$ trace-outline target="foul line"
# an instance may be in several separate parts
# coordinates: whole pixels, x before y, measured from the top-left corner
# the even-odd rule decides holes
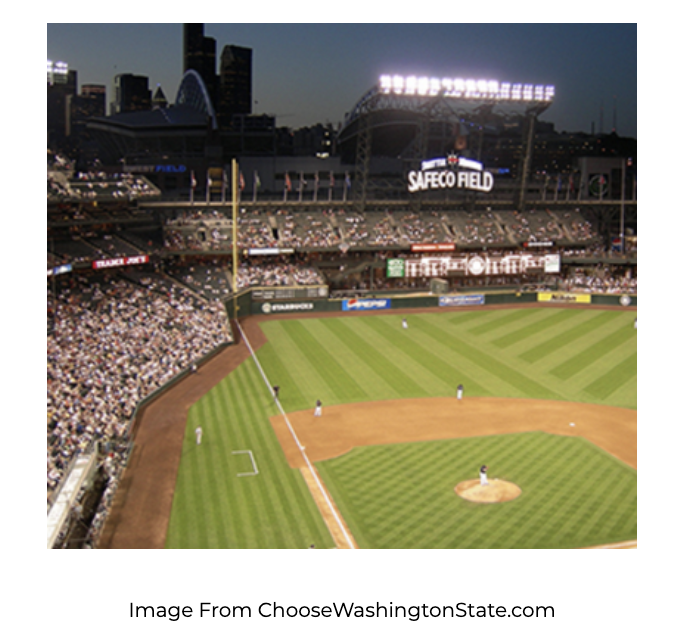
[[[240,321],[236,321],[237,326],[258,369],[286,424],[313,478],[329,507],[334,518],[338,524],[342,533],[351,549],[355,549],[355,546],[334,506],[312,464],[305,452],[305,447],[301,445],[299,439],[278,399],[274,396],[274,392],[239,322]]]

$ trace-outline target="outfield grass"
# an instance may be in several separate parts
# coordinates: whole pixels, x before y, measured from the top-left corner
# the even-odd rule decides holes
[[[318,397],[327,406],[363,401],[453,395],[457,384],[463,383],[466,396],[534,398],[592,403],[637,408],[637,342],[633,322],[635,311],[544,308],[477,310],[407,315],[409,330],[401,329],[401,315],[266,321],[261,325],[269,341],[257,354],[270,382],[281,386],[281,400],[286,412],[312,408]],[[606,540],[622,540],[636,536],[636,473],[585,443],[585,451],[612,464],[603,481],[622,480],[622,490],[633,489],[633,494],[609,495],[596,486],[583,486],[591,477],[580,472],[577,499],[568,496],[545,512],[532,493],[524,492],[518,500],[498,506],[457,507],[467,502],[446,496],[448,483],[434,478],[424,481],[434,470],[424,464],[429,444],[360,448],[319,468],[361,547],[567,547]],[[288,467],[267,417],[277,412],[252,360],[248,360],[191,409],[167,542],[167,547],[267,548],[330,547],[332,542],[299,473]],[[424,473],[421,486],[433,491],[431,502],[412,504],[439,524],[414,539],[397,515],[409,481],[404,473],[410,466]],[[382,498],[377,490],[388,486],[393,495],[375,515],[362,507],[351,491],[350,465],[356,459],[366,459],[368,466],[362,469],[375,499]],[[481,532],[493,536],[486,540],[467,527],[466,538],[448,536],[444,520],[451,508],[481,519]],[[517,542],[499,539],[506,518],[521,508],[528,508],[529,522],[542,524],[537,530],[520,530]],[[449,460],[437,468],[452,478],[462,463],[454,458],[464,441],[441,441],[436,449]],[[577,455],[569,462],[550,461],[548,467],[558,481],[562,472],[577,474]],[[236,477],[250,466],[246,456],[231,454],[232,450],[253,450],[260,475]],[[382,466],[390,453],[399,455],[406,467],[392,469]],[[527,450],[514,448],[514,466],[527,466]],[[204,428],[204,445],[196,448],[192,431],[198,423]],[[591,505],[574,517],[568,510],[589,497]],[[585,441],[535,434],[538,441],[563,440],[578,444]],[[513,478],[522,486],[527,469],[516,471]],[[549,443],[555,453],[564,443]],[[602,473],[607,466],[598,463],[593,467]],[[475,477],[476,459],[472,463],[470,478]],[[557,487],[558,496],[572,492]],[[380,516],[377,529],[370,516]],[[513,440],[532,440],[531,434]]]

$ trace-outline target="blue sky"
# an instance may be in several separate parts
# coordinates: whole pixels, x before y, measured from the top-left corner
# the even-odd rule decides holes
[[[255,112],[277,115],[278,125],[300,126],[326,121],[337,124],[365,92],[376,83],[380,73],[395,73],[496,79],[501,81],[556,85],[556,100],[540,119],[554,122],[557,130],[576,131],[600,130],[602,108],[604,131],[609,131],[615,122],[620,135],[637,136],[637,24],[617,24],[430,23],[298,24],[205,23],[205,35],[216,39],[218,55],[225,44],[235,44],[253,49]],[[182,73],[182,23],[153,24],[47,23],[47,57],[53,60],[62,60],[78,71],[79,83],[102,83],[111,88],[116,73],[130,72],[149,76],[151,88],[161,85],[168,99],[172,102]]]

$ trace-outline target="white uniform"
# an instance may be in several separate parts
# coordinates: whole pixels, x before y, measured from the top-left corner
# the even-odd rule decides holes
[[[314,414],[315,417],[320,417],[322,414],[322,404],[320,400],[317,400],[317,401]]]
[[[487,467],[485,465],[480,468],[480,484],[483,486],[488,485],[487,471]]]
[[[201,445],[202,434],[202,430],[201,426],[198,426],[195,430],[196,441],[197,445]]]
[[[458,385],[457,390],[457,398],[458,400],[462,400],[464,389],[463,385]]]
[[[408,324],[406,319],[404,318],[402,321],[402,325],[403,329],[408,329]]]

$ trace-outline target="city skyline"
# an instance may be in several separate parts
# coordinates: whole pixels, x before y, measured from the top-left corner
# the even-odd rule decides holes
[[[364,93],[377,84],[380,74],[412,74],[426,76],[481,78],[510,82],[555,85],[556,95],[552,105],[540,118],[553,124],[558,131],[609,132],[615,127],[620,136],[637,137],[637,24],[601,24],[336,24],[330,23],[308,24],[204,24],[204,34],[217,40],[217,59],[225,45],[236,45],[253,49],[253,113],[276,115],[277,125],[294,128],[327,122],[337,126]],[[182,76],[182,23],[148,24],[47,24],[47,54],[49,60],[65,62],[78,73],[78,88],[85,84],[105,84],[108,106],[113,98],[112,89],[115,75],[125,73],[147,76],[153,93],[158,85],[172,103]]]

